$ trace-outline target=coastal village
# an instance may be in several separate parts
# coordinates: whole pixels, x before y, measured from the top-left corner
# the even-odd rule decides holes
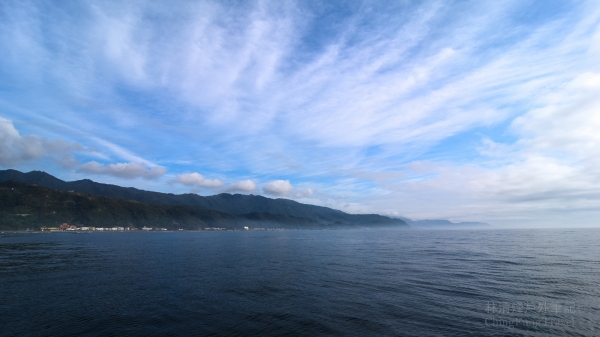
[[[98,227],[84,226],[78,227],[74,225],[66,223],[62,223],[59,227],[42,227],[40,231],[47,232],[74,231],[136,231],[141,229],[132,227]],[[145,227],[145,226],[140,230],[147,231],[159,230],[162,231],[167,231],[167,228],[159,228]]]
[[[59,227],[42,227],[41,230],[43,232],[57,232],[80,231],[95,231],[99,232],[122,231],[168,231],[168,228],[154,228],[145,226],[141,228],[131,227],[102,227],[82,226],[78,227],[74,225],[66,223],[62,223]],[[283,230],[283,228],[250,228],[246,225],[242,230]],[[218,231],[233,230],[231,229],[221,228],[215,227],[207,227],[200,230],[211,231]],[[185,229],[178,229],[178,231],[182,231]],[[239,230],[241,229],[234,229]]]

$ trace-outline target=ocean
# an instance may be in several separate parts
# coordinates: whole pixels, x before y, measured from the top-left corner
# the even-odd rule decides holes
[[[0,233],[0,336],[269,336],[273,335],[300,336],[600,336],[600,229],[447,230],[358,229],[354,230],[305,230],[259,231],[69,233]]]

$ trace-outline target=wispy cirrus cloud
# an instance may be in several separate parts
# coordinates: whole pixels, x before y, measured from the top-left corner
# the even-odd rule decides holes
[[[508,130],[518,136],[515,142],[499,143],[484,137],[478,150],[486,158],[479,162],[460,165],[449,162],[423,162],[410,164],[405,168],[406,177],[380,185],[382,189],[379,196],[364,202],[393,212],[399,208],[391,200],[403,200],[404,214],[425,218],[435,216],[466,220],[487,219],[498,224],[517,225],[526,222],[541,225],[593,225],[600,208],[600,171],[599,167],[600,143],[596,130],[600,127],[598,115],[600,104],[597,94],[600,89],[598,73],[584,73],[538,99],[539,107],[513,120]],[[434,210],[422,202],[423,198],[438,207]],[[548,221],[550,214],[554,219]]]
[[[399,212],[413,216],[463,216],[493,214],[498,204],[523,207],[523,212],[552,209],[559,194],[565,214],[596,201],[579,197],[595,184],[597,81],[600,40],[600,7],[595,1],[521,2],[458,3],[453,1],[349,4],[344,8],[326,4],[295,2],[250,2],[233,6],[219,2],[181,2],[177,7],[158,3],[77,3],[58,5],[6,1],[0,4],[0,48],[0,76],[13,86],[0,92],[0,105],[8,118],[20,117],[24,124],[45,118],[70,127],[64,134],[65,142],[98,147],[106,157],[103,162],[132,162],[150,168],[161,162],[172,173],[201,172],[207,176],[228,177],[229,187],[198,176],[165,187],[210,185],[232,191],[261,190],[246,181],[267,182],[261,191],[289,197],[310,197],[312,201],[360,212]],[[277,180],[289,182],[290,188],[265,188]]]

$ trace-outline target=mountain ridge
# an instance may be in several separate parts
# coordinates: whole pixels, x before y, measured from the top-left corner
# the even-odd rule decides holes
[[[281,222],[285,224],[293,219],[302,219],[306,223],[312,223],[316,226],[366,226],[391,226],[410,227],[402,220],[374,214],[350,214],[337,210],[321,206],[309,205],[286,199],[273,199],[261,196],[223,193],[206,197],[193,194],[174,194],[140,190],[135,188],[100,183],[87,179],[68,182],[59,179],[43,171],[33,171],[26,173],[15,170],[1,170],[0,175],[0,182],[14,180],[64,192],[72,191],[89,195],[101,196],[117,200],[133,200],[147,205],[166,206],[181,206],[201,210],[213,211],[231,215],[238,216],[245,220],[251,220],[250,214],[254,214],[253,221],[259,221],[276,223]]]
[[[199,209],[186,206],[166,205],[148,205],[137,201],[121,199],[113,199],[103,196],[61,191],[12,179],[7,181],[0,182],[0,229],[7,230],[39,229],[43,227],[56,227],[63,222],[80,226],[107,227],[131,227],[135,228],[150,227],[159,227],[169,229],[181,229],[194,230],[217,227],[231,229],[240,229],[245,226],[262,227],[266,224],[280,224],[280,227],[291,228],[301,228],[318,225],[310,219],[274,214],[257,214],[253,213],[236,215],[210,210]]]

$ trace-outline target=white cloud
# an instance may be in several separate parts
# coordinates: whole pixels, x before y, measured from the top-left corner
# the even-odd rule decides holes
[[[298,198],[306,198],[311,197],[314,193],[314,191],[312,189],[308,188],[302,188],[304,189],[299,189],[295,190],[295,197]]]
[[[263,193],[276,196],[287,196],[293,191],[293,187],[289,181],[290,180],[276,180],[265,184],[263,187]]]
[[[558,90],[540,100],[540,107],[532,110],[514,120],[511,126],[512,130],[520,136],[520,143],[524,148],[554,156],[560,155],[587,161],[596,159],[600,153],[600,72],[596,73],[587,72],[578,76]]]
[[[471,221],[487,221],[499,224],[520,225],[524,224],[582,226],[597,225],[597,220],[600,215],[600,113],[600,73],[585,72],[535,100],[537,107],[514,119],[509,129],[518,139],[511,143],[498,143],[487,137],[482,138],[482,145],[476,148],[485,158],[466,164],[428,161],[414,162],[405,167],[405,177],[398,182],[389,181],[385,183],[372,179],[379,183],[380,193],[363,202],[370,207],[388,212],[396,212],[417,219],[437,217]]]
[[[170,183],[177,183],[193,187],[216,188],[222,187],[224,184],[223,182],[217,179],[207,179],[201,174],[196,172],[190,173],[178,174],[175,179],[170,180]]]
[[[225,189],[225,191],[230,192],[251,192],[255,190],[256,190],[257,186],[252,180],[242,180],[244,181],[240,181],[232,183]]]
[[[78,165],[78,162],[73,155],[73,152],[89,152],[89,150],[76,143],[71,143],[61,140],[50,140],[33,135],[21,136],[14,126],[12,121],[6,118],[0,117],[0,166],[7,167],[16,166],[24,162],[47,157],[52,159],[64,168],[72,168]]]
[[[162,176],[166,173],[166,168],[159,166],[155,166],[150,168],[143,164],[135,162],[121,163],[105,165],[104,165],[94,161],[83,164],[78,170],[78,172],[115,176],[116,177],[130,179],[137,178],[141,178],[149,180],[158,178]]]

